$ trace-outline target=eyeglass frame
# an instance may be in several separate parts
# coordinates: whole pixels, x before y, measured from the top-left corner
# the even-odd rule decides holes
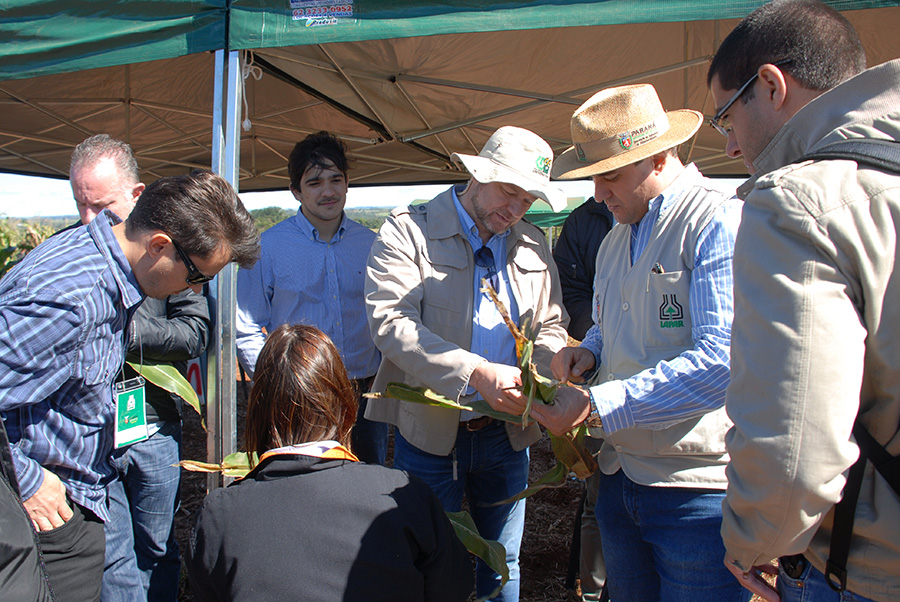
[[[188,271],[188,275],[185,279],[186,283],[190,285],[199,285],[204,284],[212,280],[216,275],[209,276],[201,272],[181,247],[172,239],[172,244]]]
[[[708,123],[712,127],[723,136],[727,138],[730,134],[730,128],[727,128],[720,123],[728,110],[744,93],[755,81],[759,75],[758,69],[736,92],[726,104],[712,117],[707,117]],[[776,66],[780,66],[791,62],[792,58],[787,58],[769,64]]]

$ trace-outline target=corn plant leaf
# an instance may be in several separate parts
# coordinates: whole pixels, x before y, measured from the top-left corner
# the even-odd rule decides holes
[[[148,381],[161,388],[177,395],[187,402],[202,418],[198,396],[193,388],[179,371],[173,366],[169,364],[158,364],[151,362],[146,362],[142,364],[127,362],[131,367]]]
[[[557,436],[548,431],[554,453],[559,460],[575,473],[578,478],[585,479],[595,472],[597,464],[594,458],[585,446],[584,439],[587,433],[587,428],[583,423],[571,431],[561,436]]]
[[[190,460],[184,460],[177,463],[177,466],[193,472],[221,472],[225,476],[230,477],[243,478],[251,470],[250,463],[250,458],[246,452],[237,452],[229,455],[224,458],[221,464],[208,463]],[[255,452],[253,455],[254,465],[257,463]]]
[[[479,601],[488,599],[496,596],[509,579],[509,573],[506,561],[506,550],[499,542],[485,539],[480,535],[469,512],[446,512],[448,517],[458,537],[466,547],[468,551],[478,557],[489,567],[501,576],[501,584],[495,591],[484,597],[478,599]]]
[[[371,392],[364,394],[365,397],[374,399],[389,398],[428,405],[453,409],[473,411],[499,420],[516,424],[522,424],[522,416],[514,415],[495,410],[484,400],[473,401],[467,405],[460,404],[430,389],[422,387],[414,387],[401,383],[392,382],[387,385],[384,393]]]
[[[543,489],[550,487],[558,487],[564,484],[567,476],[569,472],[569,468],[561,461],[557,461],[556,465],[548,471],[536,481],[524,490],[509,498],[491,505],[500,505],[513,503],[534,494]]]

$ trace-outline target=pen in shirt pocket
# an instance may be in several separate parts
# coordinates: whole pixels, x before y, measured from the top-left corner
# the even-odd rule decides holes
[[[662,266],[659,262],[656,262],[651,271],[652,274],[661,274],[665,273],[665,272]]]

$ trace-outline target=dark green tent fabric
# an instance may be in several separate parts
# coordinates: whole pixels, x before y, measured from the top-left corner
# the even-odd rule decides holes
[[[54,0],[0,0],[0,79],[15,79],[168,58],[224,48],[226,43],[226,0],[155,0],[151,2],[74,0],[65,2]]]
[[[489,2],[478,0],[349,0],[337,6],[329,0],[159,0],[141,2],[125,0],[0,0],[0,81],[161,59],[220,49],[252,49],[469,32],[479,32],[636,23],[669,22],[740,18],[761,4],[763,0],[734,0],[712,3],[707,0],[607,0],[599,2],[580,0],[540,0],[528,2]],[[840,11],[900,5],[897,0],[825,0]],[[297,17],[296,10],[328,9],[329,24]]]

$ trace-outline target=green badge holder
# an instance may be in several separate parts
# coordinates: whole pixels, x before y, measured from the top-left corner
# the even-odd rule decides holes
[[[144,379],[139,376],[123,382],[114,383],[113,391],[116,403],[115,424],[115,437],[114,444],[116,449],[148,439],[148,432],[146,414]]]

